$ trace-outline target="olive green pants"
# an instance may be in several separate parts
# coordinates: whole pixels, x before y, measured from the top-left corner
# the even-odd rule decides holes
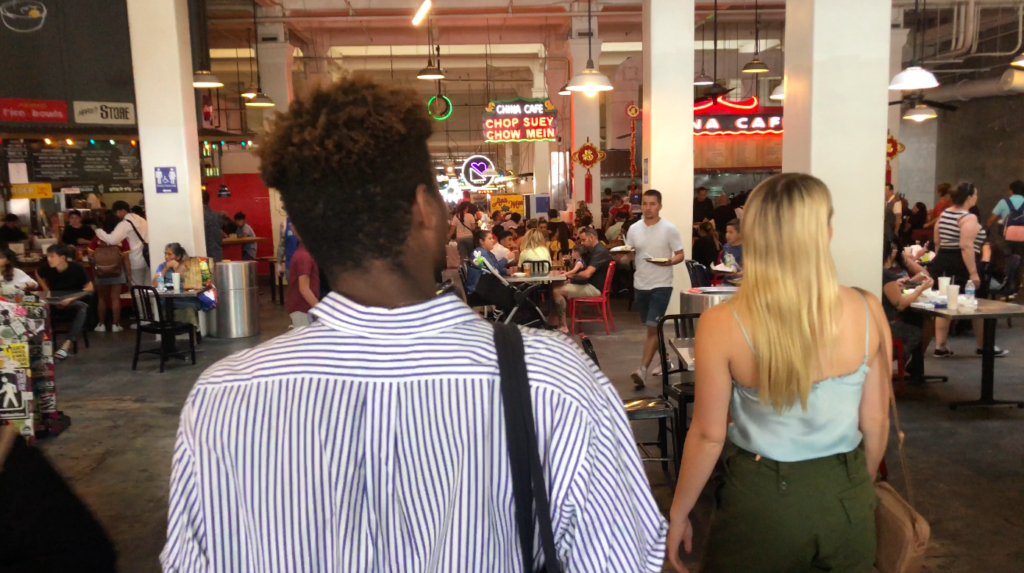
[[[700,573],[789,573],[818,572],[849,573],[870,572],[874,563],[876,547],[875,510],[878,500],[868,474],[863,450],[859,448],[847,453],[799,462],[775,462],[731,446],[734,450],[725,459],[725,470],[717,483],[715,512],[712,519],[710,536]]]

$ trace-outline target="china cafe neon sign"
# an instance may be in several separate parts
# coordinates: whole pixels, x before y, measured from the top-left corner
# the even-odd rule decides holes
[[[482,127],[484,140],[488,143],[555,141],[557,134],[557,111],[548,99],[517,98],[513,100],[491,101],[482,113]]]
[[[696,116],[693,121],[693,127],[695,135],[701,135],[782,134],[782,116],[778,114],[759,114],[729,115],[708,115]]]

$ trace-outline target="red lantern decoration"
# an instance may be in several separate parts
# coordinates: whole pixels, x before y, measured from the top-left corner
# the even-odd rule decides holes
[[[636,122],[641,113],[640,108],[633,102],[626,106],[626,114],[630,119],[631,134],[630,143],[630,168],[631,178],[636,178],[637,168],[635,161],[636,149]]]
[[[585,201],[590,204],[593,200],[593,189],[592,176],[590,171],[598,162],[603,161],[606,157],[606,153],[598,149],[594,144],[590,142],[588,137],[587,142],[572,154],[572,160],[579,164],[587,170],[585,177]]]

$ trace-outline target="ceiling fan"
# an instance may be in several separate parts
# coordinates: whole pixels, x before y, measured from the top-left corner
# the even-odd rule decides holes
[[[924,38],[921,14],[917,0],[915,0],[914,10],[915,18],[915,30],[916,34],[910,66],[895,76],[889,87],[890,90],[902,90],[904,94],[899,100],[889,102],[889,106],[900,105],[904,112],[902,118],[920,122],[937,117],[936,108],[952,111],[957,111],[957,106],[936,101],[925,98],[923,90],[937,87],[939,83],[931,72],[919,66],[918,62],[922,59]],[[922,42],[919,50],[918,36]]]
[[[707,101],[716,99],[729,93],[736,88],[727,88],[723,86],[718,82],[717,73],[717,51],[718,29],[717,23],[718,9],[718,2],[715,0],[714,5],[714,33],[713,37],[714,43],[714,50],[713,81],[710,86],[703,90],[703,95],[695,100],[694,104],[698,104]]]
[[[937,114],[934,108],[955,112],[959,107],[946,103],[936,101],[925,98],[923,91],[919,91],[907,93],[900,100],[888,102],[890,106],[899,104],[904,111],[903,119],[908,119],[919,122],[936,118]]]

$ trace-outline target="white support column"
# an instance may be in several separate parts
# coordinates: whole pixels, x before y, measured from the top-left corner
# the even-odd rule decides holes
[[[903,53],[909,33],[909,28],[896,28],[890,30],[889,75],[890,79],[902,70]],[[899,141],[902,118],[902,106],[894,105],[888,108],[887,126],[890,134]],[[899,186],[898,178],[900,159],[898,155],[890,164],[891,170],[891,181],[898,191],[907,192]],[[892,102],[900,96],[900,92],[891,92]]]
[[[275,105],[271,108],[264,108],[264,126],[269,125],[276,112],[285,113],[294,96],[292,79],[293,47],[288,43],[286,31],[283,24],[265,24],[258,27],[259,72],[263,90],[273,101]]]
[[[586,143],[588,139],[599,149],[603,149],[600,139],[600,95],[588,96],[581,92],[572,92],[572,142],[571,151],[574,152]],[[602,42],[597,36],[597,19],[593,18],[593,30],[594,36],[588,53],[588,39],[572,39],[568,41],[572,67],[572,77],[578,75],[586,68],[588,57],[592,58],[596,67],[599,61]],[[590,171],[592,179],[592,196],[588,206],[596,225],[601,221],[601,209],[600,202],[602,190],[600,170],[601,166],[597,164]],[[574,162],[573,169],[574,192],[569,210],[573,212],[578,201],[585,200],[586,169]]]
[[[535,195],[550,195],[550,142],[538,142],[533,144],[533,187]],[[548,98],[549,94],[546,85],[543,62],[539,62],[532,67],[533,77],[532,98]],[[565,130],[564,117],[558,117],[559,130]]]
[[[656,188],[663,196],[662,217],[676,225],[682,236],[688,259],[691,253],[693,197],[693,157],[694,0],[643,0],[643,112],[642,116],[643,160],[640,167],[644,191]],[[679,293],[690,287],[687,274],[681,264],[674,272],[674,295],[669,306],[669,313],[679,312]]]
[[[187,6],[184,1],[156,2],[149,0],[127,0],[145,205],[150,215],[148,237],[151,258],[154,262],[162,260],[164,245],[171,242],[180,242],[189,254],[202,256],[206,255],[201,194],[200,156],[192,72],[190,34]],[[177,193],[156,193],[155,168],[176,168]]]
[[[831,0],[790,0],[786,3],[785,124],[783,139],[783,171],[809,173],[821,179],[831,190],[834,208],[832,249],[841,285],[860,287],[879,295],[881,286],[885,162],[884,153],[886,134],[890,52],[890,3],[878,1],[864,2],[835,2]]]

